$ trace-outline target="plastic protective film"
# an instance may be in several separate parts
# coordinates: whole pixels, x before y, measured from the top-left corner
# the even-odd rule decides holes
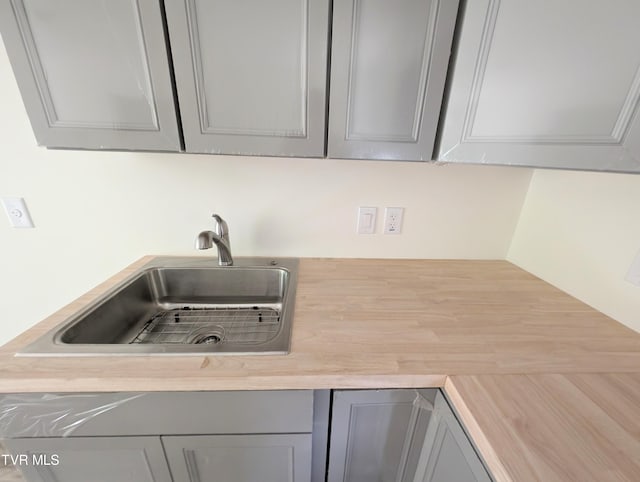
[[[0,397],[0,437],[67,437],[71,435],[80,427],[95,417],[110,411],[144,395],[127,393],[99,393],[95,394],[13,394]]]
[[[435,408],[433,402],[424,397],[424,396],[420,391],[416,390],[415,393],[415,398],[413,402],[414,408],[419,409],[431,411]]]

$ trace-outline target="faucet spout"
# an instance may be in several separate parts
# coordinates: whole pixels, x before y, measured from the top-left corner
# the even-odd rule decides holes
[[[217,246],[218,254],[218,264],[221,266],[233,266],[233,258],[231,252],[228,227],[225,221],[217,215],[215,213],[213,216],[216,222],[215,232],[211,231],[203,231],[199,233],[194,244],[196,249],[203,250],[212,248],[214,244]]]

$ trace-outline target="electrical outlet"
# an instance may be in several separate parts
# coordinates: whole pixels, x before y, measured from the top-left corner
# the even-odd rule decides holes
[[[2,203],[9,219],[13,227],[24,228],[33,228],[34,226],[23,198],[2,198]]]
[[[403,214],[404,208],[400,207],[385,207],[385,213],[384,234],[400,234],[402,229]]]
[[[637,286],[640,286],[640,252],[638,252],[625,278],[625,280]]]
[[[358,215],[357,230],[358,234],[374,234],[377,214],[377,207],[360,207],[358,211]]]

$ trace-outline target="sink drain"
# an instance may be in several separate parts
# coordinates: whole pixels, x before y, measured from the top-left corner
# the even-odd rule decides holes
[[[221,337],[217,335],[205,335],[204,337],[197,339],[192,343],[195,344],[216,344],[220,342],[221,341]]]
[[[196,331],[189,338],[187,342],[190,344],[217,344],[222,342],[224,338],[224,331],[223,327],[219,326],[209,326]]]

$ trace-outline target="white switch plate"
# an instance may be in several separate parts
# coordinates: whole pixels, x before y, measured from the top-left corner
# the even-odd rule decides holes
[[[640,286],[640,252],[638,252],[635,259],[632,264],[625,278],[625,280],[637,286]]]
[[[2,203],[6,213],[13,227],[24,228],[33,228],[34,226],[23,198],[2,198]]]
[[[386,207],[385,210],[385,215],[384,234],[400,234],[402,229],[402,225],[404,208],[400,207]]]
[[[374,234],[377,214],[377,207],[360,207],[358,211],[357,234]]]

